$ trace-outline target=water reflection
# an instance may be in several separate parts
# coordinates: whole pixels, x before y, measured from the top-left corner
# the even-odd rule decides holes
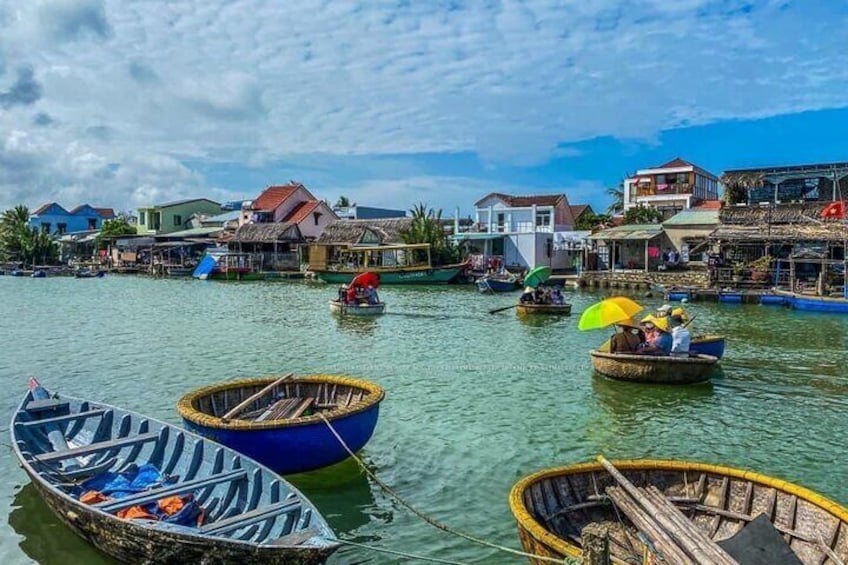
[[[547,327],[559,324],[564,325],[569,324],[570,317],[566,316],[552,315],[540,315],[536,314],[534,315],[518,315],[516,316],[523,325],[530,327]]]
[[[372,335],[377,327],[379,316],[354,316],[334,315],[339,330],[355,334],[366,335]]]
[[[100,553],[90,544],[78,536],[74,532],[58,519],[44,502],[33,485],[29,482],[15,494],[14,501],[15,506],[9,516],[9,524],[22,538],[19,546],[32,560],[43,565],[65,565],[69,563],[85,563],[89,565],[116,563],[108,557]]]

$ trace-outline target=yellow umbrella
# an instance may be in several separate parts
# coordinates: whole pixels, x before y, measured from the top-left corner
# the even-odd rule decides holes
[[[614,297],[610,299],[603,300],[587,308],[582,314],[577,327],[581,330],[599,329],[631,318],[643,308],[631,300],[624,297]]]

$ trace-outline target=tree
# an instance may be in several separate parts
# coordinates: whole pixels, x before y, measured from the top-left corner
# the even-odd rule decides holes
[[[445,233],[441,217],[442,213],[441,208],[437,211],[427,207],[424,203],[420,203],[411,208],[412,222],[411,227],[400,234],[406,244],[415,244],[426,243],[430,244],[431,257],[435,265],[448,264],[459,260],[459,250]]]
[[[348,198],[345,196],[340,196],[337,201],[335,205],[335,208],[346,208],[350,206],[350,202]]]
[[[27,206],[19,205],[14,208],[5,211],[0,219],[0,256],[4,261],[15,260],[34,265],[37,261],[43,264],[53,261],[58,255],[58,249],[53,238],[49,235],[29,228],[29,212]]]
[[[614,200],[607,208],[605,212],[609,215],[614,215],[620,213],[624,208],[624,194],[623,183],[617,187],[611,187],[606,189],[605,193]]]
[[[641,205],[638,205],[627,210],[624,215],[624,224],[645,224],[658,223],[662,222],[664,218],[662,212],[655,208]]]
[[[117,217],[109,220],[105,220],[102,225],[100,232],[95,241],[95,249],[105,249],[106,245],[106,238],[111,238],[126,235],[135,235],[137,232],[137,228],[131,224],[125,215],[120,215]]]
[[[611,216],[607,214],[599,214],[590,213],[587,211],[580,216],[575,225],[575,230],[590,231],[602,224],[608,224],[611,220]]]

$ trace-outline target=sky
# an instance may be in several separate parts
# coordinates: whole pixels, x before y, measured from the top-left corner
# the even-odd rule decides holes
[[[21,203],[33,208],[54,200],[68,208],[82,203],[125,210],[192,196],[226,200],[255,198],[266,186],[298,180],[318,197],[334,201],[343,194],[358,204],[408,209],[417,202],[468,215],[475,201],[492,191],[522,194],[565,192],[572,203],[589,203],[600,212],[609,202],[605,190],[636,169],[655,166],[679,156],[718,174],[729,168],[848,160],[848,68],[843,61],[848,38],[848,4],[835,0],[525,0],[218,1],[0,0],[0,210]]]

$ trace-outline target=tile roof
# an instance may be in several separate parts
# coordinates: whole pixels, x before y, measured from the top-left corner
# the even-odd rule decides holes
[[[666,163],[654,168],[662,169],[666,168],[689,167],[694,167],[695,165],[678,157]]]
[[[102,218],[107,219],[115,218],[116,216],[113,208],[94,208]]]
[[[718,200],[708,200],[702,202],[692,209],[714,210],[718,210],[722,208],[722,201]]]
[[[282,221],[294,224],[298,224],[308,217],[311,212],[318,206],[320,205],[321,201],[317,200],[312,200],[299,203]]]
[[[304,185],[296,181],[292,181],[286,185],[278,185],[270,186],[263,191],[250,205],[250,209],[260,211],[271,211],[275,210],[299,189],[303,189],[310,199],[314,199]]]
[[[590,209],[590,205],[586,204],[582,204],[578,205],[570,205],[571,211],[573,216],[575,220],[583,213],[588,209]]]

